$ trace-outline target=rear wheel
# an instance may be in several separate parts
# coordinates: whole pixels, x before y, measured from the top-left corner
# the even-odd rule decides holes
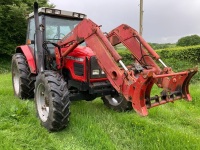
[[[50,131],[58,131],[64,129],[67,125],[69,121],[69,117],[70,113],[69,108],[70,101],[69,100],[69,94],[66,83],[63,79],[61,75],[60,75],[56,72],[50,71],[46,71],[39,74],[36,79],[35,90],[35,101],[36,105],[37,113],[40,119],[42,125]]]
[[[24,99],[33,98],[34,94],[34,81],[32,76],[33,76],[30,71],[27,61],[24,55],[20,53],[17,53],[13,55],[12,60],[11,71],[12,69],[12,82],[15,96],[20,97],[18,98]]]
[[[107,95],[103,97],[102,98],[103,101],[105,105],[111,109],[113,109],[113,110],[121,112],[130,110],[134,109],[132,108],[132,104],[131,102],[126,100],[122,95],[116,94],[114,95]]]

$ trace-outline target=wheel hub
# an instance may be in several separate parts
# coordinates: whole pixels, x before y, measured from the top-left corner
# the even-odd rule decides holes
[[[45,92],[45,88],[43,84],[41,83],[40,83],[37,88],[36,93],[37,91],[36,95],[35,99],[36,97],[36,100],[37,108],[39,116],[43,122],[47,121],[49,114],[49,104],[48,95],[44,94],[47,92]]]
[[[105,96],[107,100],[108,100],[110,104],[114,106],[117,106],[122,102],[120,101],[116,98],[109,95],[107,96]]]
[[[17,69],[17,68],[16,64],[13,69],[14,69],[13,74],[13,80],[14,88],[16,95],[18,95],[20,91],[20,75]]]

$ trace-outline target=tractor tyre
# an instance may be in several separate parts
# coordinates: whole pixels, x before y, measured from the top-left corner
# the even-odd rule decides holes
[[[104,105],[105,105],[109,108],[116,111],[121,112],[123,112],[128,111],[134,109],[132,108],[132,104],[131,102],[126,100],[122,95],[116,94],[115,95],[111,95],[113,96],[109,95],[103,96],[102,99],[104,103]]]
[[[12,69],[12,83],[14,91],[14,95],[21,99],[26,99],[33,98],[34,94],[34,84],[35,80],[33,78],[33,74],[31,74],[30,69],[28,65],[27,61],[24,55],[20,53],[17,53],[13,55],[12,60],[11,71]]]
[[[46,71],[39,73],[37,77],[36,76],[35,89],[35,101],[37,112],[38,115],[42,126],[44,126],[47,130],[52,131],[58,131],[63,129],[68,125],[70,112],[69,107],[70,103],[69,96],[69,91],[68,91],[66,82],[64,80],[61,75],[56,72],[52,71]]]

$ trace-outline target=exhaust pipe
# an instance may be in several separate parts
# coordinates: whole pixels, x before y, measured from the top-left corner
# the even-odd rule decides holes
[[[36,2],[34,2],[34,12],[35,28],[36,44],[35,51],[34,49],[36,55],[34,56],[36,56],[36,60],[35,60],[36,62],[37,70],[38,74],[39,72],[43,72],[44,70],[44,53],[42,45],[42,30],[41,32],[39,24],[38,9],[38,3]]]

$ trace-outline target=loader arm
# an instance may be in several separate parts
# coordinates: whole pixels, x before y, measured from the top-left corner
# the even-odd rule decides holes
[[[137,32],[137,31],[130,27],[130,26],[123,24],[113,30],[109,33],[108,32],[107,37],[112,45],[114,46],[120,43],[121,43],[128,49],[129,49],[133,56],[136,60],[138,62],[144,67],[148,67],[156,69],[157,70],[153,70],[158,74],[160,74],[161,70],[159,66],[157,65],[153,59],[158,60],[160,60],[160,57],[151,47]]]
[[[62,58],[68,55],[72,51],[80,44],[85,41],[87,47],[89,47],[93,50],[96,55],[96,57],[100,66],[106,74],[108,79],[117,92],[121,94],[125,97],[127,101],[132,101],[133,107],[136,112],[145,117],[148,113],[147,108],[145,102],[145,92],[147,87],[146,84],[150,83],[153,78],[152,73],[145,74],[135,78],[133,71],[129,72],[121,61],[121,57],[116,51],[107,38],[101,31],[98,25],[97,25],[88,19],[85,19],[77,25],[72,32],[67,35],[61,40],[57,43],[60,48],[55,48],[56,60],[58,65],[58,69],[61,69],[63,65]],[[125,69],[118,68],[118,61]]]
[[[92,49],[96,56],[98,63],[103,70],[106,74],[108,79],[117,92],[121,94],[125,97],[127,101],[131,101],[134,109],[137,113],[143,116],[149,115],[147,109],[153,107],[180,99],[184,98],[189,101],[192,99],[189,93],[189,87],[188,89],[189,82],[193,75],[197,72],[197,68],[184,71],[185,72],[174,73],[171,68],[167,67],[164,63],[160,58],[160,57],[148,44],[135,30],[130,27],[126,25],[122,25],[111,31],[106,37],[101,31],[98,25],[88,19],[83,19],[74,29],[74,30],[67,35],[61,40],[57,43],[58,47],[55,48],[57,67],[58,69],[62,69],[63,65],[63,59],[80,44],[84,42],[87,44],[85,45]],[[137,63],[142,66],[142,70],[136,72],[132,70],[127,68],[122,62],[122,58],[113,47],[118,43],[122,43],[129,49]],[[158,95],[151,97],[151,90],[154,84],[163,89],[161,93]],[[156,60],[160,61],[164,65],[164,69],[162,69],[156,64]],[[118,67],[120,63],[121,67]]]
[[[146,101],[148,105],[148,107],[152,107],[179,99],[183,98],[189,101],[193,100],[192,99],[189,93],[189,83],[192,77],[197,73],[198,69],[198,68],[189,69],[185,71],[176,73],[173,72],[171,68],[166,66],[166,65],[160,58],[160,57],[151,47],[138,33],[138,32],[129,26],[124,24],[123,24],[118,27],[114,29],[109,33],[108,32],[107,37],[112,45],[114,46],[120,43],[122,43],[126,48],[130,50],[131,53],[137,62],[139,62],[144,68],[143,72],[153,72],[153,78],[149,84],[145,93]],[[154,83],[156,83],[158,87],[163,88],[163,92],[162,92],[160,97],[156,96],[151,98],[150,96],[150,92],[152,87]],[[164,66],[162,70],[157,64],[156,61],[158,61]],[[150,102],[151,100],[155,100],[156,102],[152,104]]]

